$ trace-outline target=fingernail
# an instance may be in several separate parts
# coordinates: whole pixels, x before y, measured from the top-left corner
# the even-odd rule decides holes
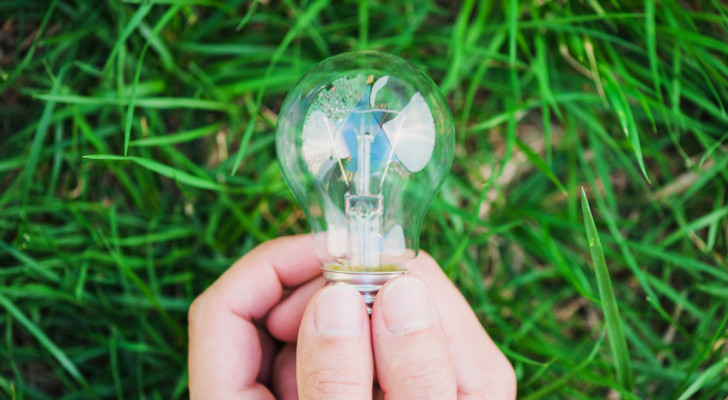
[[[343,284],[336,284],[325,288],[320,294],[316,302],[314,313],[314,319],[317,330],[320,335],[331,336],[360,336],[362,329],[362,298],[359,292],[351,286]]]
[[[381,303],[383,316],[387,328],[391,333],[398,334],[421,330],[430,326],[432,319],[432,308],[429,295],[423,282],[416,278],[410,277],[401,277],[392,281],[385,287]]]

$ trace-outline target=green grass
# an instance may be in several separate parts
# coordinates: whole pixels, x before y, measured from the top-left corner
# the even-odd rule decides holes
[[[0,0],[0,391],[0,398],[132,398],[167,399],[186,398],[186,310],[192,300],[236,259],[264,239],[307,231],[307,222],[282,179],[274,151],[274,124],[285,93],[310,66],[333,54],[362,48],[393,52],[421,67],[444,89],[456,122],[457,144],[453,170],[427,216],[421,242],[457,284],[516,369],[522,398],[601,399],[615,393],[626,399],[718,399],[728,397],[728,218],[728,115],[728,8],[722,1],[568,2],[438,2],[216,1],[212,0],[103,2],[83,0],[34,1]]]

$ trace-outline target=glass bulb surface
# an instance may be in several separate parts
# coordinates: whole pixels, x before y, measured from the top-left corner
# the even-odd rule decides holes
[[[449,108],[435,83],[417,68],[401,58],[381,52],[359,51],[334,56],[319,63],[303,76],[286,97],[277,124],[276,147],[284,178],[304,210],[315,237],[315,250],[327,280],[355,284],[366,295],[374,295],[380,286],[392,277],[406,272],[406,265],[417,256],[421,223],[432,199],[448,173],[453,159],[454,129]]]

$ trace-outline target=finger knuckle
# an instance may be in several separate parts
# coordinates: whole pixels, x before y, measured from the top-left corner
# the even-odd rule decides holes
[[[355,394],[360,393],[365,389],[363,384],[355,372],[337,368],[324,368],[311,371],[305,375],[306,387],[310,388],[309,398],[314,399],[334,399],[347,398]]]
[[[402,373],[401,382],[394,383],[407,392],[408,398],[427,399],[455,399],[457,392],[456,380],[451,366],[448,360],[433,359],[414,364],[406,368]]]
[[[264,252],[268,249],[275,248],[280,246],[290,240],[290,237],[287,236],[277,237],[266,241],[259,244],[255,249],[260,252]]]

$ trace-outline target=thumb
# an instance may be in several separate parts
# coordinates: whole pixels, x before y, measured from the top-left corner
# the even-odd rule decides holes
[[[378,381],[387,399],[395,400],[414,399],[456,399],[457,393],[456,379],[444,331],[432,297],[425,283],[417,277],[406,276],[393,279],[381,289],[375,301],[372,316],[372,331],[374,352]]]
[[[316,293],[304,313],[299,333],[296,362],[296,372],[300,399],[337,399],[372,400],[373,366],[369,321],[363,299],[357,290],[351,286],[339,284],[325,287]]]

